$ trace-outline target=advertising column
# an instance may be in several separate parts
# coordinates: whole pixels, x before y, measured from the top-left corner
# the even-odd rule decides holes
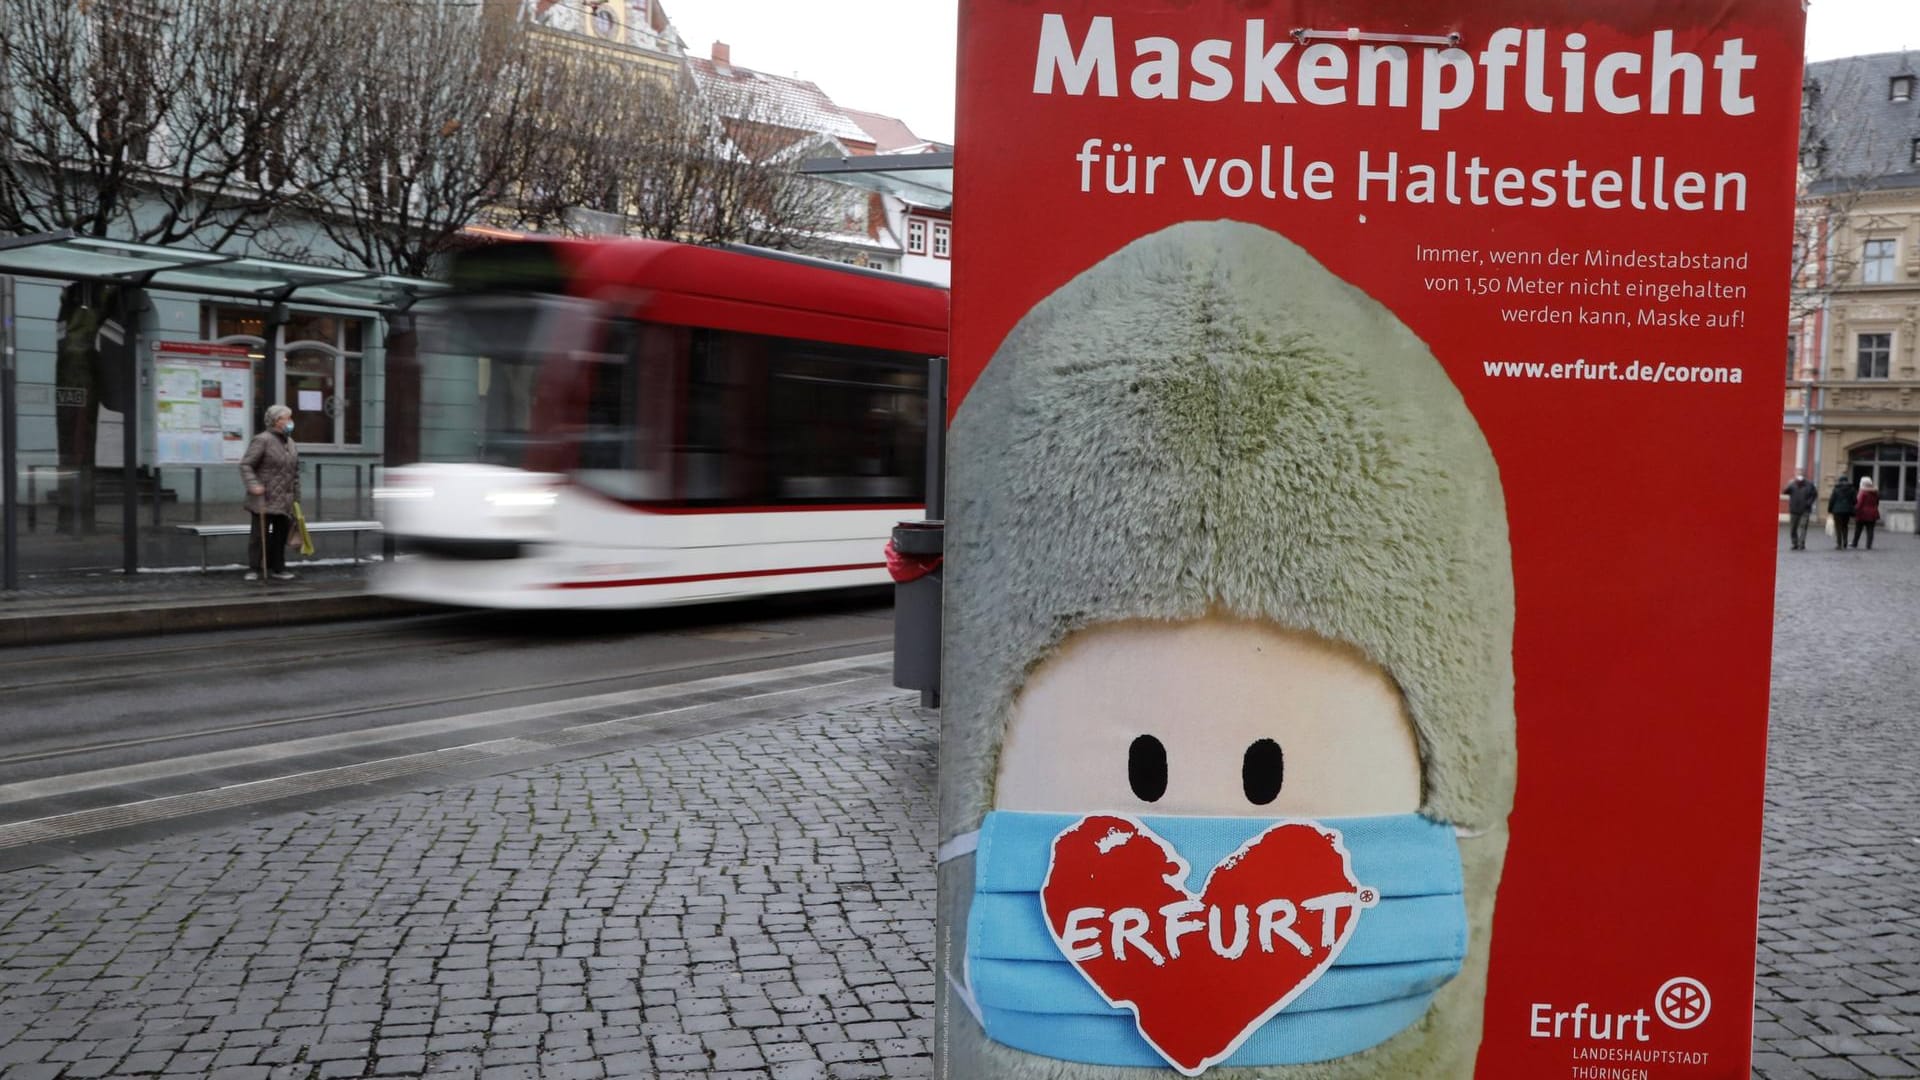
[[[962,5],[957,204],[965,209],[955,262],[941,802],[938,1071],[949,1078],[1074,1080],[1149,1076],[1733,1080],[1749,1074],[1776,511],[1781,336],[1786,308],[1804,15],[1797,0],[1371,0],[1172,4],[970,0]]]

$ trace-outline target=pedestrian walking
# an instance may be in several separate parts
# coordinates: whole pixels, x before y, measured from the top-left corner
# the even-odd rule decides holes
[[[1863,477],[1857,490],[1854,517],[1854,529],[1851,546],[1857,548],[1864,533],[1867,550],[1872,550],[1875,529],[1880,519],[1879,498],[1876,485],[1871,477]]]
[[[1836,481],[1829,498],[1828,510],[1833,523],[1837,549],[1847,548],[1849,524],[1856,508],[1856,494],[1852,481],[1843,473]]]
[[[246,580],[255,581],[264,573],[277,580],[289,580],[296,576],[286,570],[285,559],[286,547],[292,531],[294,504],[300,496],[298,449],[292,437],[293,426],[292,410],[281,404],[270,405],[265,412],[267,430],[255,436],[240,461],[240,471],[247,490],[246,508],[252,516]]]
[[[1791,549],[1804,550],[1808,520],[1817,503],[1818,495],[1817,486],[1806,479],[1805,470],[1796,470],[1793,479],[1783,491],[1789,502]]]

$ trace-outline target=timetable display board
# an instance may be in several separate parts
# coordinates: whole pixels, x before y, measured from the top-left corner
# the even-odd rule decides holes
[[[154,345],[156,463],[162,465],[230,465],[239,462],[252,435],[253,395],[253,362],[246,347],[219,343],[162,341]]]

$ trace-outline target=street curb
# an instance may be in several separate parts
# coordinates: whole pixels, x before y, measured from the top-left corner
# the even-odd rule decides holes
[[[257,599],[196,601],[183,603],[138,605],[99,609],[8,613],[0,609],[0,647],[62,643],[134,636],[146,636],[278,626],[287,624],[407,615],[433,610],[430,605],[360,593],[340,595],[274,597],[270,594]]]

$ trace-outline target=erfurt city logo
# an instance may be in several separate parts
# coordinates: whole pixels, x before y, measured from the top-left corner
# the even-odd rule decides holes
[[[1677,1031],[1691,1030],[1704,1023],[1711,1012],[1711,995],[1703,982],[1690,976],[1667,979],[1655,992],[1652,1014],[1644,1007],[1628,1012],[1594,1011],[1588,1002],[1580,1002],[1569,1010],[1557,1008],[1549,1003],[1532,1003],[1529,1016],[1529,1036],[1538,1039],[1566,1039],[1592,1041],[1650,1042],[1649,1023],[1655,1017],[1667,1027]]]

